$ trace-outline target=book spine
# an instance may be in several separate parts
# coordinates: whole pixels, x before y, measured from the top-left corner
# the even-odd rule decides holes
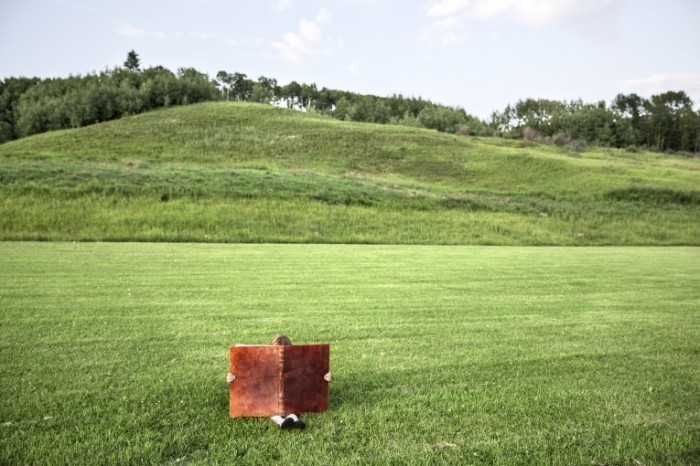
[[[278,375],[279,373],[278,385],[278,411],[280,415],[284,415],[291,414],[286,412],[286,402],[284,394],[284,384],[285,362],[285,346],[279,346],[279,368]]]

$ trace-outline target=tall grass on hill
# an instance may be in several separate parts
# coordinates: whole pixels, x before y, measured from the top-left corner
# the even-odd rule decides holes
[[[687,214],[681,210],[661,210],[651,213],[637,208],[638,217],[634,219],[633,205],[624,218],[616,218],[616,212],[585,212],[575,218],[565,218],[504,212],[473,211],[456,209],[424,210],[396,209],[389,206],[368,207],[357,205],[334,205],[316,201],[268,199],[201,200],[196,202],[185,200],[162,201],[156,198],[114,198],[92,195],[75,199],[53,200],[42,197],[27,196],[3,199],[0,205],[4,214],[0,220],[0,231],[5,239],[52,241],[123,241],[337,243],[380,244],[481,244],[504,245],[588,245],[592,244],[667,245],[698,243],[698,226],[696,217],[684,218]]]
[[[0,145],[0,235],[1,239],[268,242],[386,243],[570,245],[579,244],[700,244],[697,224],[700,217],[700,161],[641,153],[597,149],[581,153],[519,141],[471,138],[412,128],[342,122],[325,117],[258,105],[217,103],[167,109],[77,130],[48,133]]]

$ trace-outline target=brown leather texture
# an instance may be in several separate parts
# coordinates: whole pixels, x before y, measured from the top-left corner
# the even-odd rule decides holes
[[[328,406],[328,383],[323,378],[329,371],[329,355],[330,349],[328,343],[307,345],[282,346],[274,345],[244,346],[234,346],[230,348],[230,371],[236,378],[229,384],[231,417],[259,417],[325,411]]]

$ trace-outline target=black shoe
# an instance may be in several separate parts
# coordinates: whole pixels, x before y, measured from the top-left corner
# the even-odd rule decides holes
[[[288,417],[286,417],[282,423],[281,422],[280,427],[283,429],[287,429],[291,428],[296,427],[296,423],[295,422],[292,418]]]
[[[304,429],[306,426],[306,424],[300,419],[299,419],[295,422],[294,423],[294,427],[300,429]]]

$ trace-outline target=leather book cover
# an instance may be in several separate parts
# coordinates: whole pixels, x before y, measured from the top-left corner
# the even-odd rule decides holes
[[[229,384],[230,417],[266,417],[275,415],[298,414],[306,412],[318,412],[327,410],[328,394],[328,382],[323,378],[329,371],[329,344],[313,344],[311,345],[268,345],[234,346],[230,348],[230,371],[236,378]]]

